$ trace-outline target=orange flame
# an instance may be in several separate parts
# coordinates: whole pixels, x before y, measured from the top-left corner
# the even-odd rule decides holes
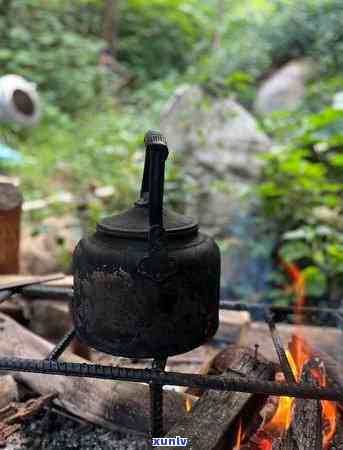
[[[297,381],[300,382],[303,369],[314,353],[304,338],[298,332],[298,335],[293,335],[286,354],[292,370]],[[292,418],[294,399],[287,397],[280,397],[278,404],[277,410],[272,419],[264,426],[263,430],[274,436],[278,434],[281,436],[288,430],[291,424]],[[305,277],[299,268],[295,265],[281,259],[282,265],[292,281],[292,287],[296,296],[294,310],[299,323],[302,318],[302,309],[305,305],[306,300],[305,291]],[[331,442],[336,432],[337,412],[337,407],[335,402],[325,401],[321,401],[322,409],[323,433],[323,450],[329,450]],[[326,386],[326,378],[324,368],[312,369],[312,374],[322,388]],[[260,450],[271,450],[273,445],[271,437],[264,437],[263,432],[258,443]]]
[[[244,438],[242,422],[242,421],[240,418],[237,433],[236,442],[234,447],[233,450],[240,450],[241,445]]]
[[[188,413],[192,410],[193,404],[192,398],[186,393],[184,391],[183,396],[184,399],[186,412]]]
[[[337,421],[337,407],[335,403],[325,400],[321,402],[322,406],[323,422],[324,425],[323,430],[323,444],[324,450],[329,450],[331,442],[334,437],[336,433]]]
[[[306,302],[305,287],[305,278],[300,268],[299,268],[294,264],[290,263],[283,259],[281,259],[281,264],[293,283],[292,285],[295,295],[295,306],[294,310],[297,318],[301,317],[302,308],[304,307]]]
[[[292,416],[292,411],[294,399],[289,397],[280,397],[279,399],[278,406],[276,412],[273,417],[270,421],[265,427],[266,431],[272,431],[270,432],[276,431],[280,432],[281,435],[283,431],[288,430],[291,424]],[[290,352],[286,350],[287,357],[290,363],[292,370],[295,375],[296,372],[296,366],[292,356]]]
[[[313,351],[299,331],[297,335],[293,334],[291,340],[288,345],[290,354],[292,359],[289,359],[291,366],[297,382],[300,382],[302,371],[304,367],[310,359],[313,354]],[[291,362],[293,359],[293,363]]]
[[[337,422],[338,413],[336,403],[329,401],[324,400],[321,401],[322,409],[323,435],[323,446],[324,450],[328,450],[330,448],[330,444],[336,432]],[[326,387],[326,376],[325,371],[323,366],[319,369],[311,369],[312,375],[317,381],[321,387]]]
[[[295,363],[295,371],[292,365],[292,369],[298,382],[300,381],[302,371],[304,366],[309,360],[313,354],[313,350],[311,348],[302,336],[298,334],[292,336],[292,340],[289,344],[290,351]],[[336,402],[327,401],[321,401],[322,410],[323,432],[323,449],[326,450],[330,449],[330,444],[336,432],[337,416],[338,415]],[[306,298],[305,295],[305,278],[301,271],[297,266],[288,263],[284,263],[284,267],[294,282],[294,289],[297,295],[296,299],[295,312],[299,318],[300,316],[301,310],[305,305]],[[326,386],[326,377],[324,369],[312,369],[312,374],[322,388]]]

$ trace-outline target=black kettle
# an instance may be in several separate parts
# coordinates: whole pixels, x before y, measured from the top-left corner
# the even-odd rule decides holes
[[[96,232],[90,237],[79,242],[73,256],[74,280],[74,297],[71,305],[77,336],[95,349],[115,355],[139,358],[161,358],[188,351],[204,343],[215,334],[218,324],[220,273],[220,255],[218,247],[213,239],[199,232],[197,223],[192,219],[163,208],[165,162],[169,154],[166,140],[159,132],[149,131],[145,137],[146,155],[140,199],[129,209],[121,214],[105,218],[97,224]]]

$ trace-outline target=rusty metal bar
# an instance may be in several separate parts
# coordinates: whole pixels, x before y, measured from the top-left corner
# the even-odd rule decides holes
[[[268,325],[274,345],[277,354],[279,359],[280,365],[286,380],[289,383],[296,383],[296,380],[289,362],[281,340],[280,336],[277,331],[275,323],[273,317],[271,313],[267,311],[266,314],[266,321]]]
[[[150,431],[151,439],[154,438],[163,436],[163,385],[155,382],[151,382],[149,386],[150,394],[150,414],[151,422]],[[167,359],[154,359],[152,366],[152,370],[160,373],[164,371],[166,365]]]
[[[267,309],[273,313],[278,313],[291,314],[296,315],[294,307],[290,306],[281,306],[271,305],[264,303],[252,303],[236,302],[223,299],[220,303],[220,309],[226,310],[241,311],[259,311],[263,312]],[[334,316],[339,312],[335,309],[326,307],[313,307],[301,306],[297,307],[297,311],[312,313],[317,313],[319,312],[332,314]]]
[[[24,296],[33,300],[36,299],[43,299],[66,300],[70,300],[73,296],[73,289],[65,287],[58,287],[43,285],[31,285],[24,288],[20,289],[20,294]]]
[[[7,300],[9,300],[14,293],[13,291],[9,290],[2,290],[4,291],[0,291],[0,303],[2,303]]]
[[[75,335],[75,328],[72,328],[61,340],[54,348],[51,352],[47,358],[47,360],[56,360],[61,356],[68,346],[74,337]]]
[[[18,358],[0,358],[0,370],[9,371],[39,373],[53,375],[59,375],[94,378],[112,380],[120,380],[134,382],[150,383],[154,382],[161,385],[169,385],[208,389],[212,389],[222,391],[231,391],[280,396],[285,396],[309,399],[337,401],[341,393],[338,389],[314,387],[305,383],[299,384],[283,384],[275,382],[264,382],[254,379],[249,379],[248,377],[244,380],[233,375],[231,378],[224,378],[217,376],[170,372],[161,372],[150,369],[136,369],[121,367],[115,367],[90,364],[69,363],[56,361],[42,360],[37,360]]]

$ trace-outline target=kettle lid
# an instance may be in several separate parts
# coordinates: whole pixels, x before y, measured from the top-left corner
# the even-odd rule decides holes
[[[126,238],[148,239],[150,227],[149,220],[149,209],[145,203],[141,204],[138,201],[135,205],[124,212],[120,214],[104,218],[97,225],[97,231],[114,236]],[[191,218],[175,212],[164,207],[162,211],[163,222],[163,226],[168,237],[172,238],[184,236],[196,233],[198,230],[198,223]]]
[[[118,215],[105,218],[97,224],[97,231],[115,236],[122,237],[144,239],[153,239],[154,233],[150,233],[154,230],[159,230],[168,237],[177,237],[196,233],[198,229],[198,224],[191,218],[167,209],[163,207],[164,174],[165,166],[165,162],[169,153],[166,139],[160,132],[149,130],[145,135],[144,140],[146,148],[146,153],[140,198],[133,207]]]

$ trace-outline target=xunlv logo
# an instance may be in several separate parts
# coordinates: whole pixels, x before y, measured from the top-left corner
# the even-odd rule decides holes
[[[188,438],[183,438],[179,436],[178,436],[174,438],[152,438],[152,446],[155,447],[164,447],[173,446],[186,447],[188,443]]]

